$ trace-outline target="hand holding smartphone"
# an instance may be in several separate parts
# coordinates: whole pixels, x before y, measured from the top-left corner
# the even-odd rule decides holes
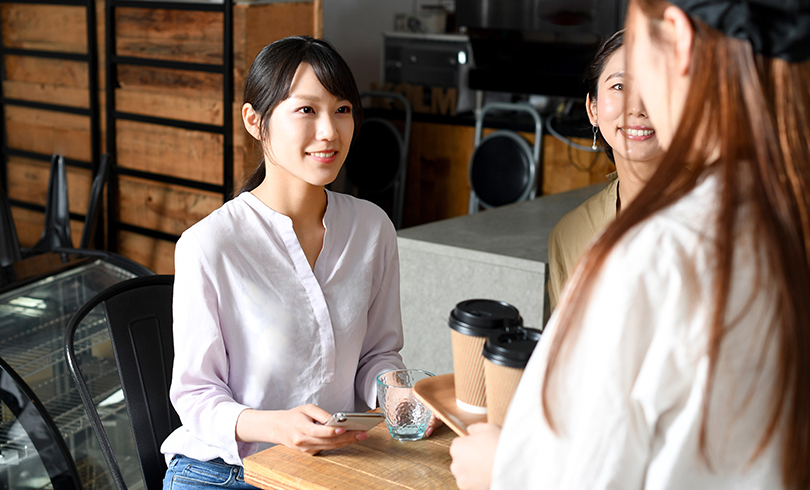
[[[330,426],[344,427],[348,430],[352,430],[367,431],[379,424],[384,419],[382,414],[371,412],[336,412],[325,425]]]

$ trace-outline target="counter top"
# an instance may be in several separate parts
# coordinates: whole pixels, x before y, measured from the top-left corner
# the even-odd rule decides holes
[[[604,183],[481,212],[400,230],[398,236],[400,262],[402,319],[405,341],[401,354],[406,366],[425,369],[437,375],[453,372],[450,333],[447,322],[450,312],[458,302],[476,297],[505,301],[517,307],[526,325],[541,329],[550,315],[547,305],[546,290],[549,234],[560,218],[605,187]]]
[[[548,257],[548,238],[551,231],[558,221],[568,212],[604,188],[608,183],[604,183],[501,207],[466,216],[458,217],[400,230],[397,235],[401,239],[419,241],[509,257],[547,263]]]

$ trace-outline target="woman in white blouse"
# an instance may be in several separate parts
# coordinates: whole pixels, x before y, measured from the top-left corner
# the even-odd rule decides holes
[[[183,424],[162,443],[169,467],[163,487],[175,490],[209,485],[232,488],[253,488],[243,482],[242,459],[267,445],[282,444],[312,454],[327,449],[338,448],[369,437],[363,432],[321,425],[335,412],[356,410],[356,399],[376,407],[376,375],[404,366],[398,353],[403,343],[400,311],[398,258],[395,229],[383,211],[371,203],[326,190],[324,186],[335,180],[361,122],[361,105],[355,81],[345,61],[324,41],[301,36],[273,42],[260,52],[247,75],[242,115],[246,131],[261,143],[264,158],[239,195],[182,234],[175,251],[174,341],[175,355],[170,396]]]
[[[453,472],[461,489],[487,488],[504,489],[810,489],[810,136],[810,0],[631,0],[627,20],[628,70],[636,83],[666,155],[650,182],[583,257],[524,374],[502,429],[486,424],[470,426],[470,436],[456,439],[451,448]]]

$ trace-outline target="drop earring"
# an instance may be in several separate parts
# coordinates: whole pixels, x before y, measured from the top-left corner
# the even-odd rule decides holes
[[[593,137],[592,150],[596,151],[598,147],[597,146],[597,140],[598,126],[594,125],[592,130],[593,132]]]

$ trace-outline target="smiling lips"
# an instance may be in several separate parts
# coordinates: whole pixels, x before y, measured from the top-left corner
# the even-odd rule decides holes
[[[325,163],[331,163],[335,158],[337,151],[324,151],[322,152],[307,152],[306,154],[311,157],[320,162]]]
[[[650,128],[644,127],[626,127],[624,128],[619,128],[625,136],[629,139],[637,141],[643,141],[651,138],[655,135],[655,130]]]

